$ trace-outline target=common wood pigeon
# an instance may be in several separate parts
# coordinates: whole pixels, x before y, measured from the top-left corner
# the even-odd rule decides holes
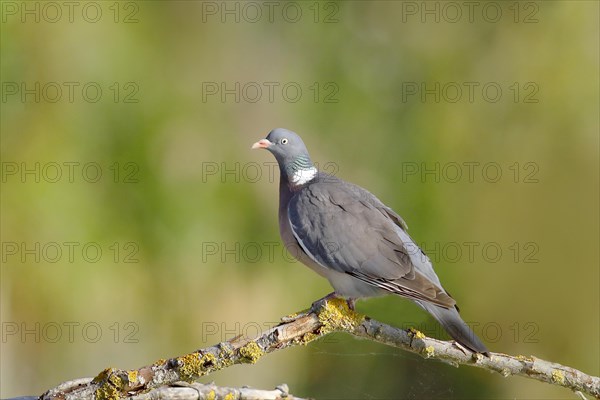
[[[457,342],[474,352],[488,354],[488,350],[460,316],[455,301],[443,287],[428,258],[406,232],[408,227],[401,217],[367,190],[316,169],[301,138],[295,133],[285,129],[279,128],[271,131],[266,138],[255,143],[252,148],[265,148],[274,155],[278,163],[280,171],[279,202],[279,225],[281,237],[288,251],[297,259],[327,279],[333,287],[336,294],[350,300],[350,305],[356,299],[387,294],[395,294],[412,300],[431,314]]]

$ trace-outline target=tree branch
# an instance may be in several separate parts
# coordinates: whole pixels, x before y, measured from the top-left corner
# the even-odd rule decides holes
[[[287,385],[283,384],[272,390],[263,390],[246,387],[238,388],[220,387],[213,384],[189,383],[182,382],[169,386],[164,386],[146,393],[132,397],[131,400],[166,400],[170,399],[177,400],[199,400],[218,399],[241,400],[278,400],[282,399],[291,400],[304,400],[290,395]]]
[[[530,356],[512,356],[500,353],[490,353],[490,358],[464,350],[453,342],[447,342],[427,337],[414,329],[404,330],[387,325],[350,310],[344,300],[336,298],[315,302],[311,311],[294,316],[282,318],[284,322],[251,338],[239,336],[211,347],[205,348],[183,356],[166,360],[159,360],[151,365],[128,371],[111,368],[105,370],[93,379],[80,380],[66,383],[43,394],[41,399],[94,399],[99,400],[120,398],[138,395],[181,381],[192,382],[198,378],[235,364],[256,363],[264,354],[296,345],[304,345],[333,332],[343,332],[402,349],[429,358],[440,360],[455,366],[469,365],[497,372],[504,376],[517,375],[570,389],[579,395],[583,392],[600,399],[600,378],[588,375],[576,369]]]

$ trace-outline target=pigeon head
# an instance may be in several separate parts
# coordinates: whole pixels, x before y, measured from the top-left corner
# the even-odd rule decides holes
[[[303,184],[311,180],[315,177],[317,171],[312,162],[305,145],[301,138],[295,133],[286,129],[280,128],[276,128],[269,133],[266,138],[254,143],[251,149],[263,148],[271,152],[275,157],[279,165],[282,178],[286,178],[291,184]]]

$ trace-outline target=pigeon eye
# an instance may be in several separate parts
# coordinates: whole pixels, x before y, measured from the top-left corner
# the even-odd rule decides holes
[[[283,138],[280,143],[284,145],[288,143],[288,139],[287,138]]]

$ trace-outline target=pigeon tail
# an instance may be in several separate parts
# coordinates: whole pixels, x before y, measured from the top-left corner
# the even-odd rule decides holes
[[[431,314],[444,328],[448,334],[460,344],[472,351],[483,354],[489,357],[489,352],[487,348],[475,334],[471,328],[462,320],[456,308],[444,308],[433,304],[420,301],[416,301],[419,305]]]

